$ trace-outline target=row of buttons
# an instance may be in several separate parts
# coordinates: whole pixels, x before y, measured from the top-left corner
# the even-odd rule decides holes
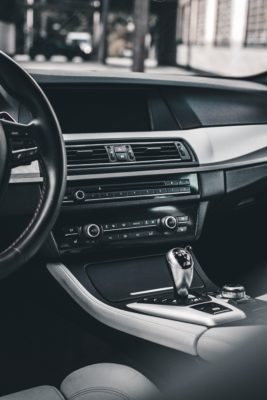
[[[104,231],[109,231],[111,230],[124,229],[136,228],[141,227],[139,228],[150,226],[155,226],[158,224],[158,220],[156,219],[149,219],[141,221],[125,222],[119,223],[105,224],[103,225]]]
[[[173,188],[165,188],[151,189],[141,190],[123,191],[115,192],[95,193],[91,193],[86,195],[86,200],[102,199],[109,198],[133,197],[138,196],[146,196],[162,194],[181,193],[190,193],[190,190],[191,191],[189,187],[175,187]]]
[[[179,186],[188,185],[186,186],[190,185],[190,181],[189,179],[181,178],[183,179],[169,181],[165,181],[165,186]]]
[[[12,152],[12,156],[13,166],[19,165],[25,163],[29,163],[33,161],[37,158],[38,154],[38,148],[36,147],[33,148],[20,150],[16,150]]]
[[[151,196],[165,194],[169,195],[170,194],[190,194],[191,190],[190,186],[188,187],[184,186],[182,187],[173,187],[152,189],[138,190],[125,191],[111,192],[87,193],[86,193],[85,197],[85,201],[92,201],[102,199],[110,199],[125,198],[145,196]],[[73,193],[67,193],[64,198],[64,202],[73,202]]]
[[[124,233],[116,234],[112,234],[104,235],[103,239],[108,242],[122,240],[135,239],[139,239],[147,237],[154,237],[159,235],[159,232],[155,230],[146,230],[148,231],[136,232]]]
[[[175,305],[173,306],[182,305],[187,305],[196,304],[204,301],[201,297],[191,296],[187,299],[183,300],[178,300],[172,296],[170,297],[145,297],[138,301],[140,303],[148,304],[167,305]]]

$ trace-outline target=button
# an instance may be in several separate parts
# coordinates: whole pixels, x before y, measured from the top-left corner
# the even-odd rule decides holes
[[[62,229],[64,230],[63,231],[65,235],[72,234],[78,234],[79,232],[79,231],[78,227],[67,227]]]
[[[129,235],[131,234],[128,233],[121,233],[123,234],[119,234],[118,237],[120,240],[127,240],[131,237]]]
[[[123,229],[127,228],[127,225],[129,225],[125,222],[121,222],[123,223],[118,223],[117,226],[119,229]]]
[[[106,236],[104,236],[104,240],[108,242],[112,242],[113,241],[118,240],[118,235],[114,234],[110,234]]]
[[[188,228],[187,226],[180,226],[177,228],[177,232],[182,233],[183,233],[187,232]]]
[[[180,187],[179,190],[179,192],[183,193],[188,192],[190,193],[191,192],[191,188],[189,187]]]
[[[126,153],[127,151],[126,145],[117,145],[115,146],[114,147],[114,151],[117,153]],[[118,154],[117,155],[118,157]]]
[[[168,304],[173,305],[177,305],[178,302],[177,299],[169,299],[168,302]]]
[[[142,232],[136,232],[134,233],[133,234],[135,239],[138,239],[144,237],[144,233]]]
[[[127,153],[116,153],[117,160],[123,162],[127,161],[128,160]]]
[[[144,222],[142,221],[135,221],[133,222],[132,223],[132,227],[140,227],[144,225]]]
[[[159,302],[162,304],[167,304],[169,299],[167,298],[162,298],[164,299],[160,299]]]
[[[187,223],[189,220],[189,216],[178,216],[178,223]]]
[[[145,298],[142,298],[141,302],[144,303],[145,303],[149,302],[149,298],[147,297],[143,297]]]
[[[210,303],[201,304],[192,306],[191,308],[195,309],[202,312],[214,315],[223,313],[227,312],[231,312],[232,310],[220,304],[213,302],[208,302]]]
[[[115,195],[115,197],[121,198],[122,197],[126,197],[127,196],[127,192],[123,191],[119,191],[121,192],[116,192]]]
[[[157,235],[159,233],[157,231],[151,230],[152,231],[148,231],[148,237],[153,237]]]
[[[69,236],[67,239],[68,244],[71,246],[75,247],[79,245],[79,236]]]
[[[150,220],[145,220],[144,223],[145,226],[157,225],[157,220],[155,219],[148,219]]]
[[[186,185],[190,185],[190,180],[188,179],[180,179],[179,181],[179,185],[183,186]]]

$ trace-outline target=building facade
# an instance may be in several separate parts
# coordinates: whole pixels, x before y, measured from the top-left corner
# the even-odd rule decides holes
[[[177,63],[180,65],[207,71],[218,74],[237,76],[244,76],[258,73],[267,69],[267,0],[180,0],[177,25]]]

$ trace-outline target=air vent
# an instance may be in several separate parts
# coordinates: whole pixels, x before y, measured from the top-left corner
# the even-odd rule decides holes
[[[195,161],[192,153],[188,146],[181,141],[144,141],[120,143],[116,142],[108,143],[93,143],[86,141],[81,142],[77,141],[67,142],[66,145],[68,172],[72,174],[78,173],[83,174],[93,170],[105,170],[110,168],[119,169],[138,169],[143,168],[150,169],[158,165],[162,168],[168,167],[172,164],[177,165],[177,163],[190,164]]]
[[[174,161],[172,162],[183,161],[190,161],[191,157],[188,151],[185,147],[183,143],[179,142],[169,142],[150,142],[138,143],[132,144],[132,149],[134,153],[137,162],[169,162]]]
[[[96,144],[80,143],[78,144],[74,143],[72,144],[66,144],[66,148],[68,169],[70,171],[78,169],[86,169],[103,164],[109,164],[109,158],[106,150],[105,145],[100,144]]]

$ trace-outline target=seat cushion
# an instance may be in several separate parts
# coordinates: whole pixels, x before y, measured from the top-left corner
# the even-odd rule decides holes
[[[64,400],[64,398],[60,392],[55,388],[51,386],[41,386],[35,388],[8,395],[0,398],[2,400]]]
[[[62,383],[61,390],[67,400],[144,400],[157,397],[159,393],[155,385],[151,383],[148,379],[138,372],[131,368],[123,365],[102,363],[104,364],[97,364],[83,368],[70,374]]]

